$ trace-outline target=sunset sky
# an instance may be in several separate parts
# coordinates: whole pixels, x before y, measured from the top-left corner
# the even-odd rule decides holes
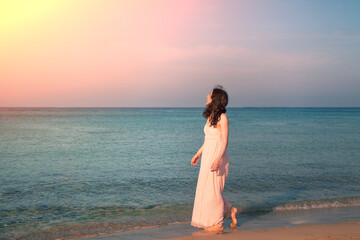
[[[0,107],[205,107],[206,96],[216,84],[221,84],[229,92],[229,107],[360,107],[360,1],[302,0],[248,0],[57,0],[0,0]]]

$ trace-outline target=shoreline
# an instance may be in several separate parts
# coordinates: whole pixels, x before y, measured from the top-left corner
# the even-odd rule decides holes
[[[224,220],[224,233],[219,235],[207,234],[197,234],[203,230],[190,226],[190,223],[178,223],[170,224],[166,226],[142,228],[140,229],[94,236],[78,236],[75,238],[67,238],[74,240],[96,240],[100,239],[111,240],[120,239],[125,240],[144,239],[142,240],[159,239],[177,239],[181,240],[202,239],[224,239],[225,235],[227,239],[238,239],[241,235],[238,233],[251,234],[248,236],[259,236],[260,233],[269,232],[273,232],[286,235],[288,231],[283,229],[296,229],[289,232],[298,231],[298,227],[308,226],[310,232],[316,232],[317,227],[321,225],[325,234],[327,228],[333,229],[335,224],[339,234],[341,233],[341,226],[345,226],[350,229],[360,229],[360,207],[346,207],[344,208],[335,208],[321,209],[301,210],[278,212],[269,212],[246,214],[241,214],[237,215],[238,224],[237,231],[233,232],[229,227],[231,220],[229,219]],[[282,238],[272,238],[266,234],[260,239],[275,239],[279,240]],[[360,234],[353,237],[360,238]],[[305,239],[305,237],[298,239]],[[329,240],[333,238],[326,238]]]

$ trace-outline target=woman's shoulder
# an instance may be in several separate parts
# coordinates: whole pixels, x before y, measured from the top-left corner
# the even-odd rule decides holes
[[[226,114],[224,113],[223,112],[220,116],[220,121],[228,121],[228,118]]]
[[[217,126],[220,130],[221,128],[221,126],[228,126],[228,119],[226,114],[224,113],[223,112],[220,116],[219,120],[217,124]]]

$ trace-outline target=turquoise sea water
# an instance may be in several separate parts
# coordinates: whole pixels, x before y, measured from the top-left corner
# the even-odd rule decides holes
[[[190,220],[199,166],[191,166],[190,160],[202,144],[204,136],[203,129],[206,120],[202,116],[202,108],[0,108],[0,238],[7,239],[25,237],[33,239],[52,239],[77,235],[125,230],[140,226],[159,225]],[[229,175],[225,186],[224,195],[233,205],[246,212],[303,210],[321,208],[360,206],[360,108],[229,108],[227,112],[230,126],[228,152],[230,159]]]

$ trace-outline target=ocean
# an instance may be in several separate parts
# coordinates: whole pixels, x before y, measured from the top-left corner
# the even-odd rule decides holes
[[[0,239],[52,239],[129,230],[149,226],[157,226],[190,221],[198,174],[200,164],[191,167],[190,160],[204,141],[203,127],[206,121],[202,116],[203,108],[0,108]],[[237,206],[241,214],[265,212],[308,211],[314,209],[360,207],[360,108],[228,108],[229,132],[228,154],[230,159],[229,173],[223,194],[233,206]]]

